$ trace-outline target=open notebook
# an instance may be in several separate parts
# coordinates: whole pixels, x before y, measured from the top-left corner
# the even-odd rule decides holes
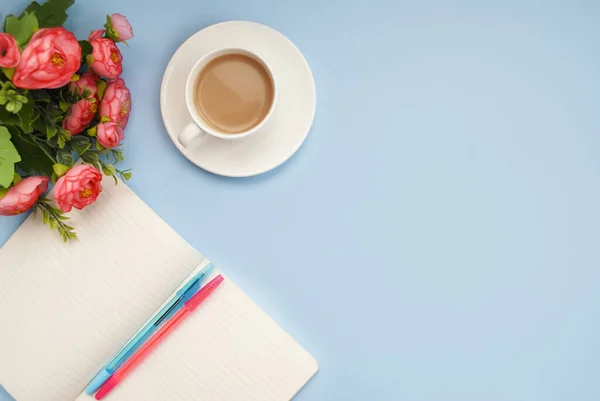
[[[210,263],[180,237],[125,185],[105,180],[103,193],[97,202],[83,211],[72,214],[80,239],[68,244],[62,244],[57,234],[45,228],[39,220],[30,217],[0,250],[0,383],[18,401],[47,401],[92,400],[82,392],[90,380],[160,307],[173,292],[193,271]],[[275,401],[290,400],[318,370],[317,362],[227,277],[224,282],[206,302],[197,310],[121,384],[107,397],[106,401],[189,401],[204,400],[227,401]]]

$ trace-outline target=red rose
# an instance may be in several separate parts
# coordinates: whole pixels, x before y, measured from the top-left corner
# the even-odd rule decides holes
[[[77,165],[70,170],[58,180],[54,188],[54,196],[57,203],[61,210],[65,212],[70,212],[73,207],[80,210],[94,202],[98,197],[102,190],[102,175],[98,170],[91,166],[87,165]]]
[[[0,33],[0,67],[7,68],[12,68],[16,67],[19,63],[20,59],[20,53],[18,45],[15,39],[12,35],[5,33]]]
[[[99,75],[110,79],[114,79],[120,76],[123,70],[122,63],[122,56],[114,41],[106,38],[98,38],[91,41],[93,49],[90,59],[90,68]]]
[[[38,199],[48,188],[49,178],[44,176],[37,176],[23,179],[21,182],[10,188],[4,197],[0,199],[0,215],[5,216],[20,214],[32,208]]]
[[[120,78],[115,81],[109,83],[106,90],[100,106],[100,117],[109,117],[111,121],[116,123],[124,130],[128,122],[131,109],[131,97],[129,89],[127,88],[123,79]]]
[[[130,40],[134,36],[132,27],[125,16],[118,14],[113,14],[110,18],[112,27],[113,27],[116,34],[116,41],[125,41]]]
[[[61,87],[70,82],[73,76],[80,67],[82,54],[81,47],[73,34],[62,27],[41,29],[33,35],[32,39],[21,55],[21,59],[17,67],[12,80],[17,87],[28,89],[53,89]]]
[[[124,132],[122,128],[117,125],[119,124],[112,122],[106,122],[98,125],[97,130],[97,139],[100,144],[106,148],[112,149],[118,146],[120,142],[124,139]]]
[[[87,99],[83,99],[75,104],[71,105],[67,118],[63,119],[62,128],[68,131],[73,135],[80,134],[86,126],[90,124],[97,112],[98,108],[98,101],[93,102]]]
[[[69,86],[70,92],[76,91],[77,94],[82,95],[84,88],[88,90],[92,91],[91,96],[95,96],[97,92],[97,83],[100,79],[93,71],[89,70],[83,73],[79,80],[71,83]]]

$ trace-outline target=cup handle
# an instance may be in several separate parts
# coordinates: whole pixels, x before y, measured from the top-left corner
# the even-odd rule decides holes
[[[187,125],[180,134],[178,138],[179,143],[185,148],[189,147],[194,140],[198,138],[203,137],[207,135],[207,133],[200,129],[196,124],[192,122]]]

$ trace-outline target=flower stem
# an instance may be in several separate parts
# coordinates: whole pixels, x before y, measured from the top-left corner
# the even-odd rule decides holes
[[[53,230],[57,230],[64,242],[78,238],[73,228],[64,222],[70,219],[59,209],[52,206],[47,198],[40,198],[36,204],[36,213],[39,209],[42,214],[44,224],[48,225]]]

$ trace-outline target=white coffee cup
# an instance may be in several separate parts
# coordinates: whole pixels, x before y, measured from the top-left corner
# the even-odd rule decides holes
[[[206,54],[195,63],[188,75],[185,88],[185,94],[186,106],[193,121],[186,126],[179,135],[178,140],[182,146],[187,148],[197,139],[208,135],[225,140],[237,140],[245,138],[258,132],[267,124],[272,117],[278,97],[277,83],[274,75],[271,69],[264,59],[257,54],[248,50],[234,47],[220,47]],[[260,63],[268,73],[273,83],[273,99],[269,111],[260,123],[248,130],[234,134],[230,133],[221,132],[207,123],[200,114],[195,104],[195,86],[199,75],[205,66],[217,57],[222,56],[228,54],[241,54],[251,57]]]

